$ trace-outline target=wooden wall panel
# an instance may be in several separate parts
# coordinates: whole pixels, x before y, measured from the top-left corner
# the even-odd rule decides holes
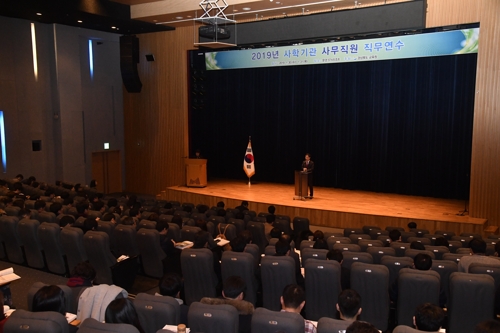
[[[184,157],[188,155],[188,113],[188,97],[187,50],[193,49],[193,27],[183,27],[173,31],[138,35],[140,42],[140,56],[139,73],[143,86],[141,93],[132,94],[124,91],[126,190],[146,194],[156,194],[166,187],[180,184],[185,177],[184,164]],[[145,54],[154,54],[155,62],[145,62]]]
[[[140,35],[141,49],[140,75],[144,85],[143,92],[139,94],[124,94],[125,113],[126,185],[127,190],[143,193],[156,194],[168,186],[181,184],[184,178],[183,157],[188,155],[187,108],[187,61],[186,50],[192,49],[193,35],[192,27],[186,27],[170,32]],[[500,50],[500,0],[428,0],[426,23],[427,27],[431,27],[465,23],[481,22],[481,37],[478,61],[472,159],[471,163],[470,216],[488,219],[490,225],[499,225],[500,219],[500,62],[495,59]],[[151,64],[142,61],[146,52],[155,54],[156,62]]]
[[[478,57],[476,84],[476,95],[474,115],[473,140],[471,166],[470,201],[470,216],[488,219],[488,225],[498,225],[500,221],[500,63],[497,58],[500,48],[500,1],[496,0],[428,0],[427,21],[428,27],[465,23],[480,22],[480,43]]]

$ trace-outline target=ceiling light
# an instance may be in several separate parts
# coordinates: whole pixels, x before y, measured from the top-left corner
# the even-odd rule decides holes
[[[157,22],[156,18],[154,21],[153,19],[153,22]]]
[[[238,10],[236,9],[234,9],[233,12],[238,12]]]
[[[280,4],[282,2],[277,1],[276,4]]]
[[[252,9],[249,7],[245,7],[241,9],[245,10],[243,11],[248,11]]]
[[[180,20],[184,18],[182,16],[178,16],[177,15],[176,19]]]
[[[38,16],[42,16],[42,13],[38,12],[35,14]]]
[[[81,20],[76,21],[79,23],[83,23],[83,21]]]
[[[188,15],[187,18],[191,18],[193,16]]]
[[[114,26],[112,26],[111,29],[116,29],[116,27]]]

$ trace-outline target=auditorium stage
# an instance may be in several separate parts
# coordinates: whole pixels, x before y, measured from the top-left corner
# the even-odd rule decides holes
[[[157,199],[172,200],[214,206],[219,201],[224,201],[227,207],[237,207],[243,199],[249,201],[249,208],[257,212],[266,212],[269,205],[276,205],[276,214],[307,217],[312,225],[332,228],[361,227],[365,225],[378,226],[383,229],[387,226],[400,226],[406,229],[409,221],[416,221],[419,228],[429,229],[432,234],[435,230],[446,230],[453,231],[457,234],[464,232],[472,232],[483,234],[483,229],[487,220],[483,219],[456,215],[464,209],[464,201],[392,194],[356,191],[319,187],[314,188],[314,199],[303,201],[294,199],[294,185],[270,183],[258,183],[250,185],[244,182],[229,180],[211,180],[206,188],[194,188],[183,186],[177,186],[169,187],[159,195]]]

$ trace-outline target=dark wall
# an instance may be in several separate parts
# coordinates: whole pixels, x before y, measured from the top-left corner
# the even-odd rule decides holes
[[[225,26],[231,31],[231,38],[220,42],[244,45],[300,40],[349,35],[356,35],[400,30],[421,29],[425,28],[425,21],[426,1],[419,0],[409,2],[339,11],[279,19]],[[200,42],[212,41],[209,39],[200,37]]]

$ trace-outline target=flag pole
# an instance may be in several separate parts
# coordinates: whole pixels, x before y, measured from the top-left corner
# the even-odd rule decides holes
[[[248,186],[251,186],[251,177],[248,177]],[[249,141],[251,144],[251,136],[249,136]]]

